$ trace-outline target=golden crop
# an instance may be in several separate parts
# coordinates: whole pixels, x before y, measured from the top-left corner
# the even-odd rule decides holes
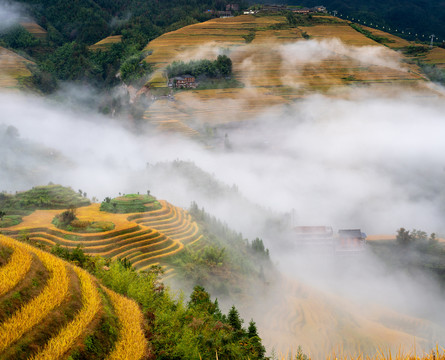
[[[13,249],[13,253],[10,258],[8,263],[0,269],[0,296],[6,293],[14,287],[19,281],[23,279],[30,268],[32,260],[31,254],[24,248],[16,245],[16,242],[11,239],[5,237],[0,235],[0,242]]]
[[[80,280],[82,295],[83,306],[73,321],[71,322],[65,327],[54,337],[47,343],[43,350],[30,359],[35,360],[54,360],[59,358],[70,349],[77,338],[81,336],[85,329],[92,320],[100,308],[101,304],[101,299],[94,283],[90,275],[85,271],[77,267],[73,267],[73,268]]]
[[[42,292],[36,297],[29,302],[23,305],[20,309],[4,322],[0,326],[0,352],[7,348],[11,344],[17,340],[25,333],[30,330],[37,324],[44,319],[49,312],[61,303],[67,294],[69,282],[67,274],[67,270],[64,262],[52,255],[37,249],[29,245],[16,242],[17,246],[27,251],[34,253],[42,262],[44,266],[48,269],[50,276],[46,285]]]
[[[125,297],[119,295],[110,290],[103,288],[109,296],[115,309],[117,315],[121,326],[119,338],[114,349],[107,359],[112,360],[138,360],[143,357],[147,347],[147,343],[141,326],[143,318],[140,310],[137,304],[133,301]]]
[[[95,204],[77,209],[77,216],[81,222],[110,221],[115,224],[115,229],[101,233],[88,234],[71,232],[55,228],[51,223],[52,218],[61,210],[40,210],[24,218],[22,223],[9,229],[17,234],[21,231],[28,231],[31,240],[53,246],[57,244],[72,249],[79,245],[83,246],[83,250],[88,254],[97,255],[114,258],[121,258],[125,257],[137,266],[141,262],[145,262],[138,266],[145,268],[149,260],[170,256],[182,250],[186,244],[197,242],[202,238],[198,226],[187,212],[164,201],[160,201],[162,208],[144,213],[124,214],[112,214],[99,211],[99,205]]]

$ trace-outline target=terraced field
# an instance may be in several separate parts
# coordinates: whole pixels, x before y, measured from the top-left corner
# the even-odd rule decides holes
[[[403,56],[397,52],[381,45],[350,27],[348,22],[331,17],[323,17],[323,24],[315,18],[313,26],[301,26],[297,28],[279,28],[285,19],[279,16],[257,17],[248,14],[232,18],[215,19],[202,23],[191,25],[163,35],[149,43],[144,49],[152,53],[144,60],[154,65],[157,70],[147,85],[153,88],[166,87],[165,66],[176,60],[187,61],[193,59],[214,59],[222,51],[227,52],[233,61],[234,77],[245,84],[244,88],[181,91],[174,94],[174,102],[160,99],[145,112],[144,118],[161,130],[176,131],[187,136],[197,137],[195,131],[202,132],[206,123],[215,126],[229,122],[246,120],[273,106],[286,104],[307,95],[317,93],[334,94],[333,90],[359,84],[363,85],[376,84],[382,86],[395,85],[412,88],[422,88],[425,78],[417,66],[401,62]],[[387,34],[399,46],[405,46],[406,41]],[[244,37],[251,33],[255,34],[253,41],[247,45]],[[356,56],[361,48],[370,56]],[[372,58],[388,59],[387,62],[369,60]],[[307,43],[304,37],[309,37],[313,42]],[[439,64],[441,55],[436,55]]]
[[[47,31],[35,22],[31,21],[27,21],[29,22],[22,22],[19,24],[25,28],[25,30],[26,30],[37,38],[40,39],[45,39],[47,36]]]
[[[109,49],[112,45],[116,43],[120,43],[122,40],[122,35],[113,35],[115,36],[110,36],[96,43],[91,46],[90,47],[91,50],[105,50]]]
[[[102,320],[106,320],[110,313],[118,319],[118,333],[114,342],[108,344],[103,350],[107,352],[109,359],[142,359],[148,345],[142,330],[142,314],[136,303],[109,290],[98,287],[95,279],[85,271],[43,251],[0,234],[0,247],[12,253],[0,269],[0,359],[60,359],[82,350],[83,344],[88,337],[104,331],[100,326]]]
[[[3,233],[13,237],[20,237],[27,236],[30,240],[49,246],[58,245],[72,249],[80,245],[87,254],[98,255],[114,259],[127,258],[137,270],[144,270],[153,265],[162,265],[162,259],[177,253],[189,244],[200,240],[202,236],[196,223],[192,221],[191,216],[184,210],[176,207],[164,201],[159,201],[162,208],[145,212],[128,214],[113,214],[105,212],[99,210],[100,204],[93,204],[86,207],[78,208],[76,214],[79,221],[103,221],[112,222],[115,226],[114,230],[92,234],[71,232],[56,228],[51,222],[55,215],[60,213],[60,210],[39,210],[23,218],[23,222],[18,225],[3,229]],[[173,271],[164,266],[165,270]]]
[[[415,346],[420,353],[427,352],[437,345],[431,338],[441,342],[445,337],[445,328],[425,320],[409,316],[380,306],[364,303],[358,305],[348,299],[317,290],[304,282],[287,279],[274,290],[279,294],[267,309],[264,318],[260,320],[259,325],[267,329],[266,344],[284,353],[296,349],[291,346],[296,342],[313,358],[333,358],[333,354],[340,354],[347,358],[365,354],[371,358],[379,351],[386,353],[390,350],[392,354],[403,353],[410,354]]]
[[[0,90],[6,90],[10,91],[18,90],[21,86],[21,80],[28,77],[32,75],[30,71],[27,66],[33,64],[33,62],[28,60],[17,54],[7,49],[0,46]]]

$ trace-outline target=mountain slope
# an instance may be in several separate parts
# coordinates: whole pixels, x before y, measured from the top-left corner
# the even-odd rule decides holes
[[[399,53],[383,46],[350,26],[348,22],[329,16],[298,17],[298,26],[290,28],[284,16],[259,16],[243,15],[238,17],[215,19],[202,23],[191,25],[163,35],[149,43],[144,49],[150,53],[145,60],[157,69],[147,85],[156,94],[161,86],[167,88],[166,66],[176,60],[183,61],[215,58],[217,54],[226,53],[233,61],[233,77],[244,84],[244,88],[202,89],[172,92],[173,98],[161,97],[145,111],[144,118],[161,129],[172,119],[202,133],[206,126],[211,127],[234,121],[244,120],[253,117],[265,109],[275,105],[283,105],[307,95],[321,92],[338,96],[349,86],[387,85],[414,88],[422,87],[425,78],[418,66],[404,62],[405,58]],[[250,33],[253,38],[246,44],[246,38]]]

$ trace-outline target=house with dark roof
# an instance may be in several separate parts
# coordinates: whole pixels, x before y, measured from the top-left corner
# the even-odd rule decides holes
[[[338,237],[335,248],[337,252],[360,252],[365,249],[366,239],[366,234],[359,229],[345,229],[338,231]]]

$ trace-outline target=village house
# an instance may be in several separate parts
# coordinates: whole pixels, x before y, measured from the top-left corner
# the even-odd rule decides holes
[[[300,246],[308,250],[326,252],[332,252],[334,247],[334,240],[333,231],[332,227],[328,226],[298,226],[293,228],[293,230],[295,235],[296,245]]]
[[[179,76],[169,79],[168,83],[168,87],[172,88],[174,87],[178,89],[179,88],[196,88],[197,86],[196,80],[194,76],[190,75],[181,75],[183,76]]]
[[[362,233],[360,229],[347,229],[343,230],[338,230],[338,240],[336,246],[336,252],[360,252],[364,250],[366,242],[366,234]]]
[[[308,14],[312,12],[312,10],[308,8],[303,8],[301,9],[296,9],[292,10],[293,13],[300,14]]]

